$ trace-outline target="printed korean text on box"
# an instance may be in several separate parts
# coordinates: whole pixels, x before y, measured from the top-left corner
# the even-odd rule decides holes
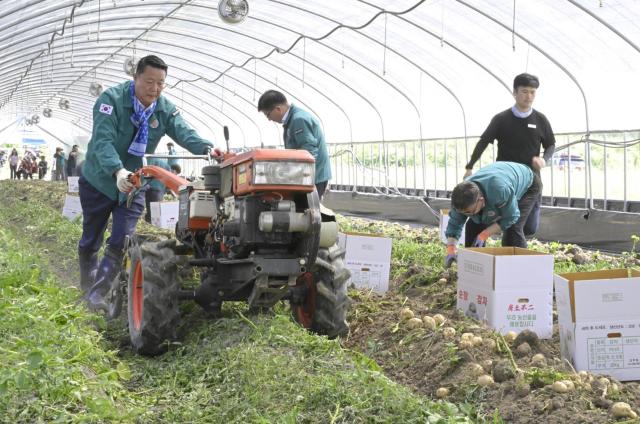
[[[456,300],[457,306],[465,315],[479,320],[503,334],[512,331],[519,332],[526,329],[533,331],[541,338],[550,338],[552,334],[553,260],[553,256],[525,249],[512,247],[480,248],[461,249],[458,254],[458,276]]]
[[[560,337],[561,357],[571,362],[577,371],[588,371],[592,373],[610,375],[619,380],[626,381],[640,379],[640,312],[637,306],[637,300],[640,295],[640,271],[623,269],[558,274],[554,276]]]

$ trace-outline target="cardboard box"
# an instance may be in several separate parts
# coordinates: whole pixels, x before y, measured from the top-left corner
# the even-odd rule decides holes
[[[63,206],[63,210],[62,212],[63,216],[71,220],[75,220],[78,216],[82,218],[82,208],[79,196],[76,196],[67,194],[65,197],[65,201]]]
[[[68,192],[71,193],[78,193],[79,191],[79,177],[75,176],[70,176],[72,177],[67,177],[68,188]]]
[[[576,370],[609,375],[621,381],[636,380],[640,379],[640,310],[637,305],[640,294],[640,270],[617,269],[600,271],[559,274],[554,277],[560,334],[561,356],[571,362]]]
[[[179,202],[177,201],[171,201],[167,202],[150,202],[151,224],[164,229],[174,230],[177,222],[178,222]]]
[[[442,242],[446,244],[448,240],[445,235],[447,226],[449,221],[449,209],[441,209],[440,211],[439,228]],[[465,241],[465,227],[463,226],[460,238],[458,241],[458,245],[464,245]]]
[[[533,331],[542,339],[552,338],[553,268],[553,255],[533,251],[514,247],[500,247],[498,248],[477,248],[461,249],[458,255],[457,309],[462,310],[465,315],[479,320],[503,334],[512,331],[519,332],[526,329]]]
[[[371,289],[378,293],[383,293],[387,291],[389,287],[390,261],[391,256],[392,240],[387,237],[348,233],[339,233],[338,240],[338,244],[346,250],[345,263],[345,267],[351,271],[351,282],[358,288]]]

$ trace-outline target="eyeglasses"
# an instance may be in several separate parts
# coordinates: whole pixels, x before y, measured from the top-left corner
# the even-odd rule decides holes
[[[271,120],[270,116],[276,108],[275,106],[274,108],[273,108],[267,112],[266,110],[264,113],[264,114],[268,120]]]
[[[469,216],[477,214],[479,211],[478,205],[481,199],[481,196],[478,196],[478,197],[471,207],[464,211],[459,211],[462,215]]]

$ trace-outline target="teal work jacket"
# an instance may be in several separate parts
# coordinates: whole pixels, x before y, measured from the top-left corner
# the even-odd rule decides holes
[[[485,199],[485,206],[478,214],[467,217],[476,223],[488,225],[498,222],[503,232],[517,222],[520,216],[518,205],[519,199],[523,197],[533,182],[533,171],[528,166],[513,162],[502,161],[493,163],[482,168],[466,179],[475,182],[479,187]],[[466,216],[451,208],[449,215],[450,219],[444,236],[459,239],[463,226],[467,220]]]
[[[129,90],[130,85],[134,81],[127,81],[104,91],[97,100],[93,109],[93,129],[91,139],[88,145],[83,171],[84,178],[99,191],[113,200],[123,199],[117,188],[114,174],[123,167],[130,171],[134,171],[142,166],[142,158],[128,153],[129,146],[135,135],[136,129],[130,119],[134,112]],[[199,136],[184,120],[175,105],[161,95],[155,109],[149,120],[149,133],[146,153],[154,153],[161,138],[166,134],[178,144],[193,154],[203,154],[207,147],[212,148],[213,144]]]
[[[308,151],[315,159],[315,184],[325,182],[330,180],[332,176],[328,152],[323,132],[317,119],[306,111],[291,104],[287,118],[283,125],[284,132],[283,135],[285,148],[290,149],[303,149]]]

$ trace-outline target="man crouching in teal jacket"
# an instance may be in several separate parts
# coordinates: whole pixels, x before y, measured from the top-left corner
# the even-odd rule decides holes
[[[126,236],[133,234],[145,204],[143,191],[137,194],[130,207],[125,206],[126,194],[134,188],[128,178],[131,172],[141,167],[144,154],[154,152],[160,140],[165,134],[193,154],[205,154],[213,149],[212,143],[200,137],[184,120],[175,105],[161,95],[165,82],[168,67],[159,57],[150,55],[142,58],[138,63],[133,81],[127,81],[104,91],[97,100],[93,109],[93,129],[79,183],[79,191],[83,214],[83,230],[78,249],[82,291],[88,292],[88,306],[95,310],[108,310],[105,296],[121,267]],[[102,244],[109,217],[112,217],[112,228],[103,257],[98,266],[97,254]]]
[[[448,239],[445,264],[448,268],[457,257],[456,246],[463,227],[469,218],[473,224],[466,227],[465,247],[483,247],[487,238],[503,231],[502,246],[527,247],[523,228],[541,190],[541,178],[527,166],[513,162],[496,162],[480,169],[477,173],[469,177],[454,188],[451,198],[452,206],[449,215],[449,221],[445,234]]]

